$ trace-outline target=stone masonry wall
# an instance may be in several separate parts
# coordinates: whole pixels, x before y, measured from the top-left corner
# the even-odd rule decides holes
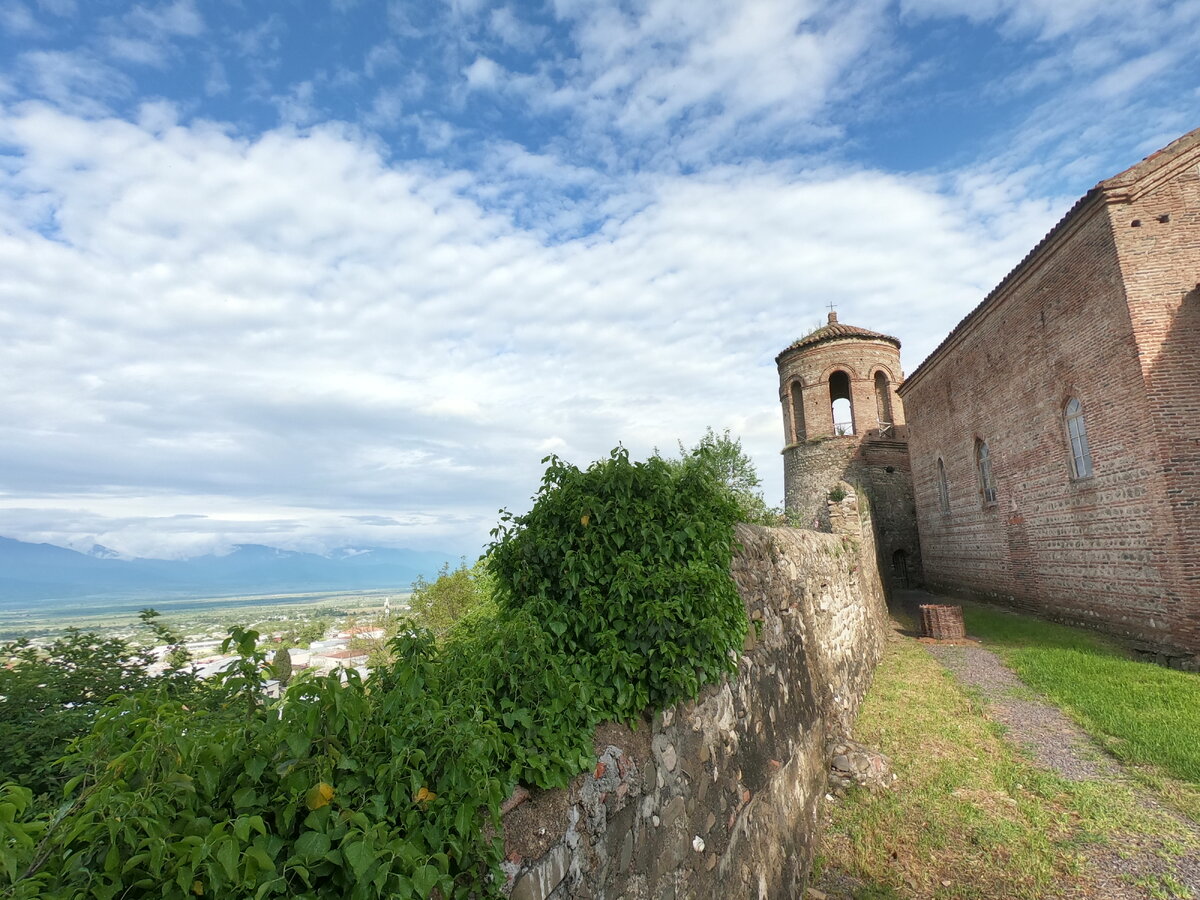
[[[861,486],[870,498],[876,530],[879,569],[889,591],[895,587],[911,587],[922,583],[921,552],[907,445],[904,436],[908,429],[901,425],[895,440],[854,436],[832,437],[788,446],[783,451],[785,471],[785,508],[799,517],[799,524],[818,530],[829,531],[827,496],[831,489],[842,480]],[[902,561],[896,558],[897,551],[902,551]]]
[[[664,711],[634,730],[613,724],[596,732],[597,763],[593,772],[577,777],[569,789],[514,796],[503,824],[510,893],[513,900],[653,900],[660,898],[764,898],[788,900],[802,896],[813,852],[828,769],[828,744],[848,732],[882,651],[886,614],[869,514],[851,490],[841,503],[831,504],[833,535],[795,529],[739,526],[740,549],[731,569],[753,625],[736,677],[706,688],[698,699]]]

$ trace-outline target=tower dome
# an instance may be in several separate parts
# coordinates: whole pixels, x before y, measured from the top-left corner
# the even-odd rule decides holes
[[[893,436],[904,423],[902,403],[894,391],[902,378],[900,366],[900,341],[892,336],[838,322],[836,312],[829,312],[827,324],[792,343],[776,357],[780,380],[780,397],[783,407],[786,443],[790,445],[827,437]]]

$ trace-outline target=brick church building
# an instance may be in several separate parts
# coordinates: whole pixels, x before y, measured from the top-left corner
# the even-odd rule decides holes
[[[1200,657],[1200,133],[1199,129],[1090,190],[892,394],[887,419],[908,424],[898,436],[906,439],[919,537],[919,568],[930,588],[993,601],[1069,622],[1092,624],[1156,651],[1161,661],[1193,668]],[[843,388],[828,381],[819,388],[832,398]],[[784,403],[791,447],[797,434]],[[781,364],[781,385],[796,383]],[[856,414],[867,418],[865,392]],[[868,390],[869,372],[859,379],[860,391]],[[824,368],[841,371],[831,359]]]

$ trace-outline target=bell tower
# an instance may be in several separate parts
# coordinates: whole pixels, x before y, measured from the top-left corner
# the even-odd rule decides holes
[[[895,337],[838,322],[837,312],[830,311],[826,324],[789,345],[776,358],[780,381],[779,395],[784,419],[785,507],[807,526],[829,530],[826,501],[831,490],[843,478],[864,490],[874,510],[882,574],[889,586],[912,586],[921,583],[920,560],[903,403],[896,391],[903,378],[900,362],[900,341]]]

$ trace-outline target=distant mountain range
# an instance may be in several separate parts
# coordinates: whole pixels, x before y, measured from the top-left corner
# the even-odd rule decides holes
[[[0,608],[12,609],[41,600],[110,595],[182,595],[206,596],[371,589],[406,590],[419,574],[432,581],[443,563],[456,564],[456,558],[443,553],[383,548],[343,548],[325,556],[284,550],[256,544],[237,545],[228,555],[208,555],[181,560],[126,558],[97,544],[87,554],[45,543],[36,544],[0,537]]]

